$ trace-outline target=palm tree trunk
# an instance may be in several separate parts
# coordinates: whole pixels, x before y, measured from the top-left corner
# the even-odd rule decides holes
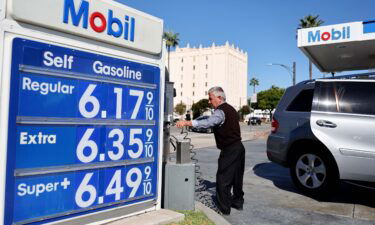
[[[170,73],[170,47],[168,47],[168,70]]]
[[[312,63],[310,59],[309,62],[309,79],[312,80]]]
[[[255,95],[255,85],[253,85],[253,92]]]

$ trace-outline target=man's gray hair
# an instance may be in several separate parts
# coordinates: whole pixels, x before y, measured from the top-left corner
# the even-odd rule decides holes
[[[222,97],[224,103],[226,100],[226,96],[224,91],[221,87],[217,86],[214,87],[210,88],[208,92],[208,93],[212,93],[213,94],[217,97],[220,97],[218,96]]]

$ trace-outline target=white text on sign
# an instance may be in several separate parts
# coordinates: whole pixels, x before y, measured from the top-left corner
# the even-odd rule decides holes
[[[52,52],[48,51],[45,51],[43,57],[44,55],[44,59],[43,61],[44,65],[49,66],[53,66],[58,68],[71,69],[72,69],[72,64],[74,60],[74,57],[72,56],[64,55],[63,57],[55,56],[54,58],[54,54]]]
[[[18,190],[17,195],[20,196],[30,195],[34,195],[37,197],[44,193],[45,192],[54,192],[58,191],[59,188],[66,189],[67,189],[70,184],[70,181],[66,178],[64,178],[64,180],[60,182],[52,182],[44,184],[45,183],[41,183],[30,185],[23,183],[19,184],[17,188]]]
[[[20,143],[21,145],[40,144],[56,144],[56,135],[42,134],[44,133],[40,132],[37,134],[30,134],[26,132],[21,132],[20,135]]]
[[[60,81],[51,83],[34,81],[27,77],[23,77],[22,82],[22,88],[23,90],[34,91],[38,92],[43,95],[46,95],[50,93],[56,93],[61,94],[59,93],[66,94],[72,94],[73,92],[74,86],[62,84]]]

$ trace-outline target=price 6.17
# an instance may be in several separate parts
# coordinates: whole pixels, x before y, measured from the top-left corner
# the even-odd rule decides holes
[[[85,174],[75,194],[75,201],[77,205],[81,208],[86,208],[92,206],[96,201],[98,205],[107,202],[118,201],[124,199],[128,199],[141,196],[146,196],[152,194],[152,188],[151,167],[147,166],[143,168],[144,176],[143,176],[141,168],[135,167],[132,168],[126,172],[125,169],[120,169],[114,170],[112,177],[105,185],[105,191],[102,196],[98,196],[97,186],[93,185],[93,180],[97,179],[97,174],[94,172]],[[125,184],[124,186],[122,180],[124,178]],[[123,177],[124,172],[126,173]]]
[[[100,161],[104,161],[107,157],[111,160],[119,160],[123,159],[125,153],[132,159],[140,158],[143,154],[145,146],[145,156],[147,158],[153,157],[153,146],[149,144],[153,137],[153,129],[146,129],[146,140],[147,144],[144,146],[143,140],[141,139],[143,131],[142,128],[129,128],[129,139],[127,145],[128,149],[126,150],[124,144],[125,137],[123,129],[115,128],[109,131],[107,139],[111,142],[108,147],[107,156],[104,154],[100,154]],[[96,138],[92,139],[93,133],[95,132],[95,128],[87,128],[84,132],[82,137],[79,142],[76,149],[76,153],[78,160],[84,163],[88,163],[92,162],[97,158],[99,154],[99,150],[98,145],[94,139],[98,140],[101,138]]]
[[[106,118],[107,110],[101,110],[100,104],[100,100],[93,94],[98,85],[90,83],[84,92],[81,97],[78,104],[80,114],[85,118],[95,118],[101,111],[101,117]],[[141,90],[136,90],[130,89],[128,95],[128,96],[137,98],[134,104],[133,108],[125,109],[132,113],[129,119],[138,119],[138,115],[144,98],[145,92]],[[114,87],[113,91],[115,103],[115,110],[114,115],[116,119],[122,119],[123,111],[123,94],[123,88]],[[145,110],[146,110],[146,120],[152,120],[154,117],[153,107],[153,103],[154,97],[152,92],[146,92],[146,98],[147,98]],[[107,99],[110,101],[113,99]]]

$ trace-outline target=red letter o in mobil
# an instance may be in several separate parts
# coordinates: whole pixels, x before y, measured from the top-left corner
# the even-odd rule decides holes
[[[321,37],[322,39],[322,40],[326,41],[330,39],[331,35],[329,32],[324,32]]]
[[[90,17],[90,25],[94,31],[98,32],[99,33],[103,32],[106,29],[107,23],[105,18],[104,15],[98,12],[94,12]],[[96,18],[98,18],[101,22],[101,26],[97,26],[95,23]]]

